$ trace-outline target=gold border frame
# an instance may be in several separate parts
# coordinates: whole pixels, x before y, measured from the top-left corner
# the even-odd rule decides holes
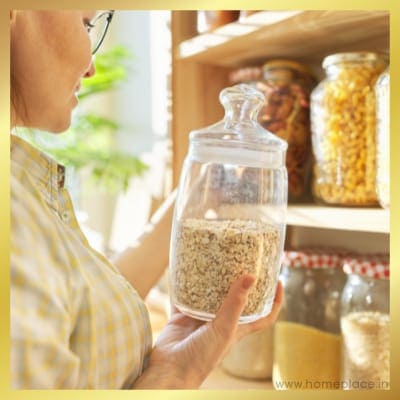
[[[399,341],[395,339],[400,337],[400,317],[397,312],[400,301],[400,291],[395,289],[400,285],[399,268],[400,264],[400,240],[400,209],[399,205],[400,189],[400,169],[396,164],[397,151],[400,151],[400,73],[399,43],[400,39],[400,2],[396,0],[337,0],[328,5],[326,1],[318,0],[282,0],[278,2],[221,0],[137,0],[117,0],[113,1],[87,0],[83,5],[89,9],[144,9],[266,9],[286,10],[295,9],[334,9],[339,10],[352,9],[389,10],[391,14],[391,133],[391,244],[391,310],[391,340],[391,391],[365,391],[361,394],[357,391],[325,391],[323,395],[325,399],[350,398],[357,398],[362,395],[366,399],[400,398],[400,380],[395,378],[400,372],[400,360]],[[142,399],[167,398],[173,397],[185,399],[189,396],[193,399],[205,398],[215,399],[224,394],[218,391],[140,391],[133,393],[129,391],[57,391],[57,395],[52,391],[14,391],[9,388],[9,221],[9,65],[9,9],[67,9],[82,8],[82,1],[70,0],[61,0],[57,1],[43,0],[30,1],[26,0],[3,0],[0,5],[0,46],[1,50],[0,65],[1,76],[0,105],[0,185],[1,189],[0,226],[0,297],[1,339],[0,380],[1,384],[0,397],[7,400],[26,399],[52,399],[56,396],[60,399],[127,399],[133,397]],[[271,391],[229,391],[230,399],[259,399],[272,398],[305,399],[319,398],[322,394],[317,391],[298,392],[288,391],[283,392]]]

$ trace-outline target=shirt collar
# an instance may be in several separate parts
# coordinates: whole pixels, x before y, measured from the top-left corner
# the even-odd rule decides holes
[[[11,159],[23,168],[36,182],[41,190],[49,200],[52,205],[56,207],[58,196],[58,190],[64,187],[65,179],[65,167],[57,162],[49,156],[36,148],[21,138],[11,133],[10,146]]]

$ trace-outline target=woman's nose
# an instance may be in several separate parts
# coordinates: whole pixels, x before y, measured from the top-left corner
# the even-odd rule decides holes
[[[84,78],[88,78],[93,76],[94,75],[96,71],[95,70],[94,62],[93,61],[93,57],[88,68],[85,74],[84,73]]]

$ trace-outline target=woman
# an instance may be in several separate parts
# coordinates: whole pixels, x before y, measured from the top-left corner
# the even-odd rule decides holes
[[[17,137],[11,135],[11,375],[13,388],[87,388],[104,389],[127,388],[198,388],[208,374],[218,363],[234,341],[249,333],[270,325],[275,319],[281,302],[282,290],[279,284],[272,313],[267,317],[250,324],[238,326],[237,322],[255,278],[249,274],[242,276],[233,284],[214,321],[206,323],[189,318],[174,309],[171,318],[153,347],[147,312],[140,296],[144,297],[161,274],[164,266],[153,261],[152,251],[167,253],[171,206],[150,234],[143,239],[141,249],[129,249],[112,264],[89,246],[76,221],[69,196],[64,186],[64,168]],[[33,127],[57,133],[66,130],[70,124],[72,111],[78,102],[76,95],[82,79],[93,76],[95,72],[91,56],[100,45],[112,16],[112,11],[99,19],[98,13],[89,11],[58,11],[12,10],[10,14],[11,56],[11,122],[13,128],[18,126]]]

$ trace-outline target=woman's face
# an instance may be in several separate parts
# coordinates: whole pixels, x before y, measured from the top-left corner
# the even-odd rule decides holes
[[[71,119],[71,112],[78,102],[76,95],[79,89],[82,78],[91,76],[95,73],[91,53],[91,44],[86,25],[95,15],[95,11],[45,11],[27,10],[25,11],[13,11],[11,15],[11,92],[13,108],[13,124],[22,126],[33,127],[54,132],[62,132],[69,127]]]

